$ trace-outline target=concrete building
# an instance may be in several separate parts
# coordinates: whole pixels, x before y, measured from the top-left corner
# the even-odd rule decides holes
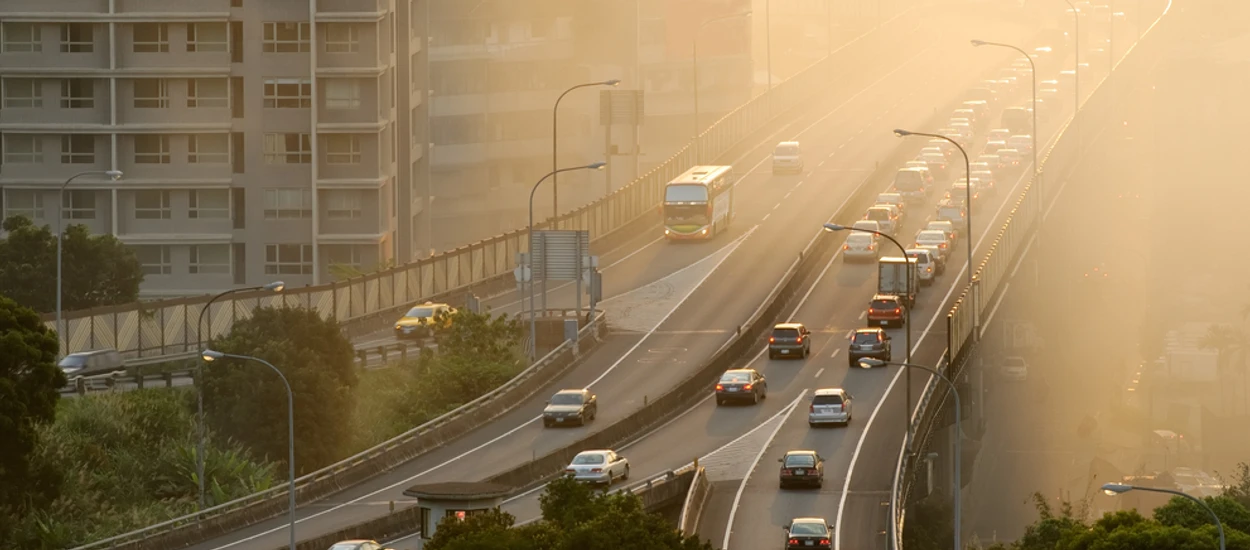
[[[0,5],[0,194],[4,216],[25,214],[40,224],[56,224],[57,189],[70,175],[87,170],[122,170],[126,177],[116,182],[81,177],[67,188],[63,210],[65,223],[86,224],[93,233],[111,233],[136,248],[145,273],[144,296],[192,294],[283,279],[290,286],[328,282],[332,263],[368,269],[381,263],[412,259],[424,192],[425,91],[425,0],[104,0],[4,0]]]

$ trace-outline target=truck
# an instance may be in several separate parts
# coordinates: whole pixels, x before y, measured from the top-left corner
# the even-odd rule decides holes
[[[913,258],[893,257],[882,257],[879,261],[879,273],[877,294],[894,295],[902,299],[905,305],[910,308],[914,305],[917,292],[920,288],[917,270],[917,260]]]

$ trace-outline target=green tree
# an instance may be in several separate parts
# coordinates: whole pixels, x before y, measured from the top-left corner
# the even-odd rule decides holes
[[[302,308],[257,308],[251,318],[235,324],[229,335],[212,344],[213,349],[226,353],[257,357],[272,363],[286,376],[294,394],[297,469],[306,472],[324,466],[346,455],[351,446],[352,412],[355,408],[355,391],[358,378],[353,361],[353,347],[335,322],[323,319],[314,311]],[[204,386],[206,415],[210,425],[219,433],[243,443],[255,452],[271,460],[285,462],[288,447],[287,418],[287,394],[279,377],[263,365],[248,361],[216,361],[205,367]]]
[[[64,374],[55,364],[59,344],[55,334],[45,326],[35,312],[4,296],[0,296],[0,508],[17,514],[45,505],[57,496],[60,483],[59,474],[42,461],[32,460],[39,440],[37,428],[54,420],[60,389],[67,382]]]
[[[1170,499],[1168,503],[1154,510],[1154,519],[1164,526],[1177,526],[1193,530],[1200,529],[1212,523],[1210,515],[1207,511],[1191,500],[1177,496]],[[1250,533],[1250,512],[1234,498],[1226,495],[1215,497],[1207,497],[1202,499],[1220,519],[1224,527],[1235,529],[1244,533]]]
[[[139,284],[144,280],[141,267],[133,250],[110,235],[91,235],[85,225],[66,226],[63,256],[63,309],[73,310],[138,301]],[[40,312],[52,312],[55,308],[56,257],[56,237],[48,226],[38,227],[22,215],[4,219],[3,228],[9,235],[0,239],[0,286],[8,296],[20,304]]]
[[[434,323],[437,328],[434,335],[439,346],[440,355],[498,364],[512,364],[522,360],[521,347],[525,329],[519,319],[503,314],[494,316],[489,313],[476,313],[466,310],[458,310],[451,314],[441,314],[440,322]]]

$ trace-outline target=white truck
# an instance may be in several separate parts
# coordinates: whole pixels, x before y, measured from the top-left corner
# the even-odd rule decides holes
[[[916,295],[920,287],[917,272],[917,262],[915,258],[892,257],[882,257],[879,261],[878,294],[894,295],[902,299],[907,307],[913,307]]]

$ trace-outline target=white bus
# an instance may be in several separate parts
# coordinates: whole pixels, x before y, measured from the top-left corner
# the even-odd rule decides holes
[[[733,216],[733,190],[736,183],[732,166],[695,166],[666,185],[662,207],[664,222],[664,236],[670,240],[710,239],[728,226]]]

